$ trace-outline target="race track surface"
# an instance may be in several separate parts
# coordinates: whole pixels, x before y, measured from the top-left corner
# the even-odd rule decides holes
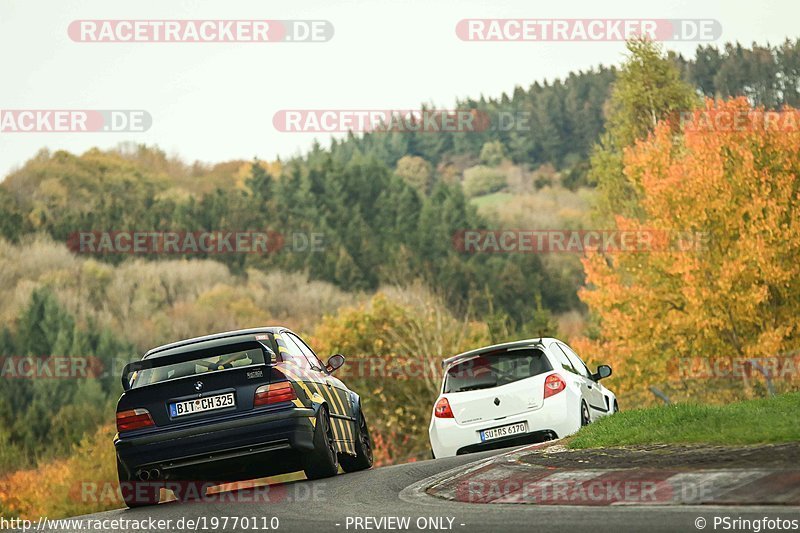
[[[729,520],[800,519],[800,507],[694,506],[643,506],[631,505],[596,507],[466,503],[442,500],[425,494],[426,478],[433,476],[441,478],[448,470],[504,453],[495,451],[458,457],[432,460],[374,469],[317,481],[298,481],[270,488],[270,501],[252,501],[258,499],[226,494],[219,501],[171,502],[133,510],[122,509],[79,517],[83,519],[171,520],[169,531],[266,531],[265,526],[274,525],[273,516],[280,522],[277,531],[313,533],[352,531],[476,531],[497,532],[568,531],[617,532],[753,530],[749,528],[723,528],[721,523],[714,527],[714,520],[725,517]],[[240,517],[256,517],[246,525]],[[397,517],[397,521],[377,522],[388,517]],[[217,527],[211,527],[214,517],[218,520]],[[146,527],[140,530],[156,531],[160,529]],[[241,520],[233,527],[235,516]],[[120,530],[132,531],[131,525]],[[110,528],[105,531],[120,531]]]

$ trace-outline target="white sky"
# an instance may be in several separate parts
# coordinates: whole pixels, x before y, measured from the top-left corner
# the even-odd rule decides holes
[[[315,135],[276,132],[271,119],[279,109],[412,109],[427,101],[442,107],[452,106],[456,98],[494,96],[540,80],[562,77],[570,71],[620,62],[625,43],[559,42],[462,42],[455,37],[455,23],[464,18],[712,18],[721,21],[723,32],[718,46],[728,41],[775,43],[798,36],[799,0],[663,0],[648,4],[641,0],[478,1],[472,0],[345,1],[297,0],[200,0],[74,1],[0,0],[0,109],[144,109],[153,116],[153,126],[145,133],[0,133],[0,176],[4,176],[44,147],[81,153],[94,146],[108,149],[123,141],[152,144],[190,161],[216,162],[239,158],[271,159],[306,151]],[[67,37],[67,26],[75,19],[187,19],[323,19],[332,21],[336,34],[328,43],[145,43],[75,43]],[[665,46],[691,57],[698,43],[671,43]],[[329,137],[317,135],[324,146]]]

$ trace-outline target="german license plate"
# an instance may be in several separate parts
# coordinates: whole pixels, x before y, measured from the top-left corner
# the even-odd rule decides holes
[[[235,406],[234,393],[224,394],[191,400],[171,403],[169,406],[171,416],[176,417]]]
[[[517,423],[480,431],[481,442],[483,442],[494,439],[519,434],[527,433],[527,423],[524,422]]]

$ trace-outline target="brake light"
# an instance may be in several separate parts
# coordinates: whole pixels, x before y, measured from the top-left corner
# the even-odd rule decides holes
[[[447,398],[443,397],[437,403],[435,407],[434,412],[435,417],[440,418],[454,418],[454,416]]]
[[[566,384],[559,374],[552,374],[546,377],[544,388],[544,399],[554,395],[566,389]]]
[[[116,425],[119,432],[154,426],[154,422],[148,410],[146,409],[139,408],[137,409],[123,411],[116,414]]]
[[[297,398],[295,391],[292,385],[289,381],[283,381],[281,382],[264,385],[255,390],[254,406],[267,405],[285,402],[293,400]]]

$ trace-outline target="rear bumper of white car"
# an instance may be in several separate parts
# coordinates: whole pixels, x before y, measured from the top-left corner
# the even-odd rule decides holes
[[[511,446],[527,444],[566,436],[575,432],[580,428],[580,418],[577,409],[568,409],[568,395],[563,393],[546,399],[541,408],[516,415],[494,420],[486,420],[459,425],[454,418],[433,418],[428,431],[433,452],[437,458]],[[527,423],[527,433],[481,442],[480,431],[523,421]]]

